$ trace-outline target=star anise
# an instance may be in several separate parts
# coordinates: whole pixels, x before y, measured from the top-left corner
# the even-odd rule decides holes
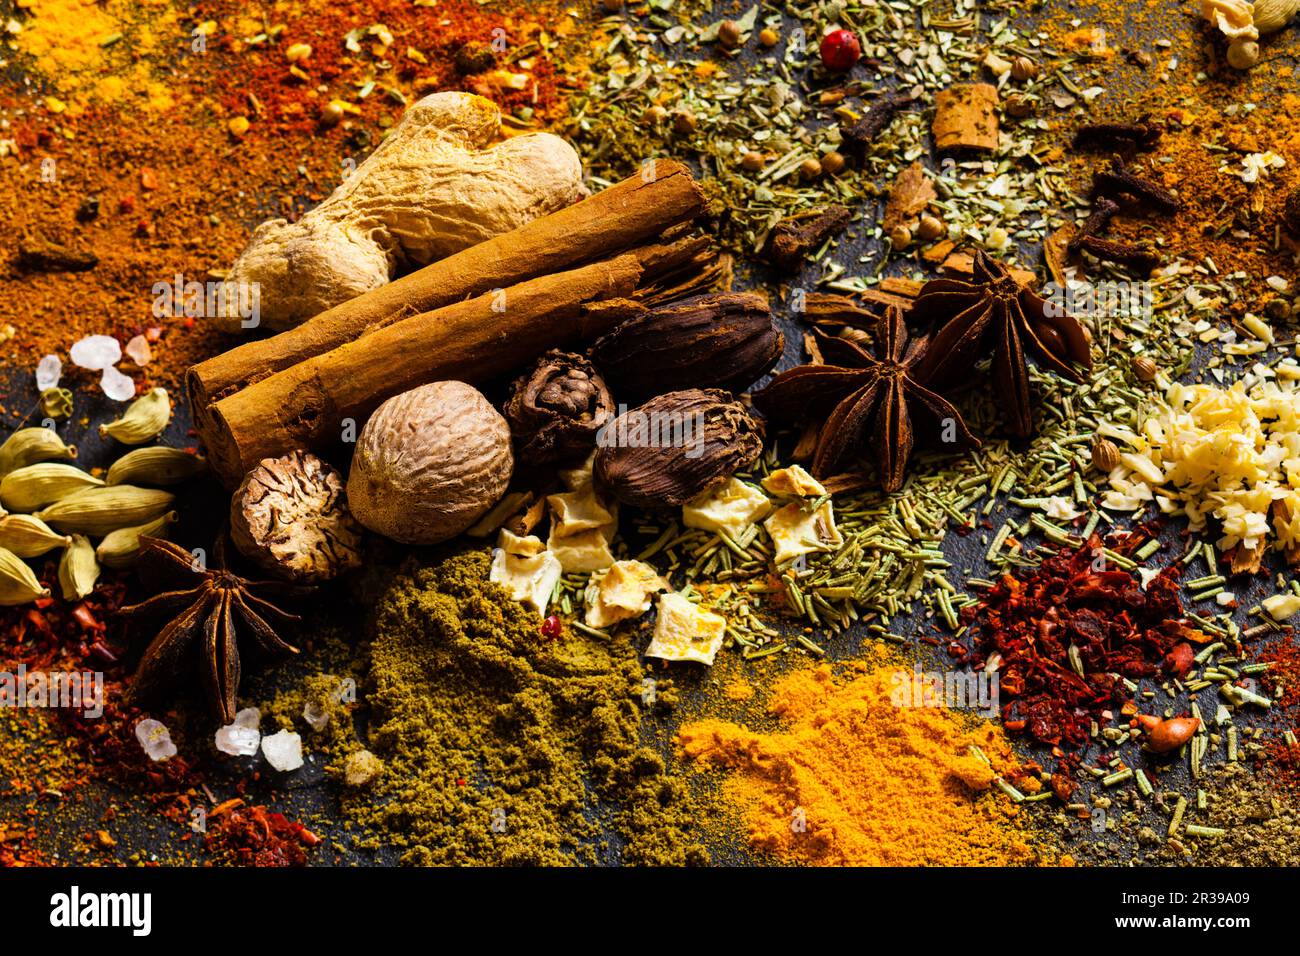
[[[141,659],[129,689],[129,703],[138,703],[176,680],[184,667],[192,665],[186,658],[197,654],[202,682],[215,715],[225,726],[234,720],[241,671],[239,637],[250,639],[258,649],[270,655],[296,654],[298,650],[280,639],[269,621],[287,625],[300,619],[276,606],[271,600],[304,596],[311,589],[275,581],[249,581],[226,569],[224,533],[214,550],[212,569],[201,566],[194,554],[173,543],[149,537],[142,538],[142,549],[137,568],[142,583],[159,593],[144,602],[121,609],[131,618],[171,618],[152,640]]]
[[[953,428],[952,439],[976,448],[981,443],[969,433],[956,407],[921,384],[914,370],[926,353],[926,338],[910,340],[901,310],[890,306],[881,324],[874,353],[849,340],[818,334],[826,364],[803,365],[782,373],[753,397],[757,405],[772,418],[788,418],[804,414],[825,418],[812,461],[813,475],[827,478],[842,468],[849,457],[875,454],[882,488],[890,493],[903,484],[906,463],[914,445],[913,415],[919,411],[937,420],[938,426]]]
[[[1063,309],[1050,304],[1019,282],[1006,266],[978,250],[973,262],[973,281],[938,279],[925,283],[910,314],[911,319],[945,323],[932,338],[929,351],[917,369],[917,376],[926,383],[949,383],[957,375],[969,371],[992,337],[994,343],[993,372],[998,395],[1010,418],[1010,427],[1017,436],[1026,437],[1033,433],[1033,411],[1030,396],[1026,343],[1042,366],[1078,383],[1085,380],[1071,363],[1091,369],[1090,340],[1087,331]]]

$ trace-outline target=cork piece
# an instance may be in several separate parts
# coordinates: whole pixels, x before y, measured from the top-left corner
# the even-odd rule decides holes
[[[955,85],[938,93],[936,97],[936,112],[932,127],[936,150],[959,149],[994,151],[998,144],[998,124],[996,114],[998,95],[996,88],[989,83]]]

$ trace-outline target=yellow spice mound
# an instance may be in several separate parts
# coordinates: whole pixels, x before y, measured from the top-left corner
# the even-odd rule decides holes
[[[836,682],[829,665],[790,674],[774,686],[768,709],[784,723],[784,730],[770,734],[756,733],[740,725],[712,719],[686,725],[677,741],[685,755],[707,764],[732,770],[722,791],[744,816],[753,845],[789,861],[820,865],[902,866],[907,865],[1004,865],[1036,862],[1037,854],[1015,822],[1016,809],[1003,794],[989,792],[995,773],[1010,773],[1015,758],[1000,730],[988,723],[975,726],[945,709],[895,707],[891,701],[893,667],[868,670],[846,682]],[[992,768],[969,751],[973,743],[994,763]]]

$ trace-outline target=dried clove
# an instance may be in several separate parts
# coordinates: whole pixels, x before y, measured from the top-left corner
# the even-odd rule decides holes
[[[845,206],[834,204],[805,219],[786,219],[775,227],[763,253],[773,265],[784,270],[792,270],[802,263],[809,254],[829,238],[846,227],[851,218],[851,211]]]
[[[910,92],[890,92],[873,101],[859,120],[842,131],[844,151],[861,162],[877,137],[892,121],[896,114],[904,107],[912,103],[914,98]]]
[[[1103,196],[1096,199],[1093,204],[1092,209],[1077,235],[1071,239],[1068,245],[1069,251],[1073,253],[1078,251],[1084,238],[1092,236],[1100,236],[1106,231],[1111,219],[1119,212],[1119,205],[1113,201]]]
[[[1139,272],[1148,273],[1159,264],[1159,257],[1148,248],[1142,245],[1109,240],[1096,236],[1086,235],[1079,238],[1078,248],[1101,260],[1113,262],[1127,266]]]
[[[1109,151],[1117,149],[1126,149],[1141,151],[1152,149],[1161,136],[1159,128],[1147,123],[1145,117],[1136,123],[1108,122],[1085,124],[1077,129],[1073,142],[1075,149],[1097,149]]]
[[[1093,191],[1094,196],[1114,196],[1127,195],[1143,201],[1165,213],[1175,213],[1183,206],[1177,197],[1164,187],[1141,177],[1126,168],[1122,162],[1115,160],[1110,171],[1094,172]]]

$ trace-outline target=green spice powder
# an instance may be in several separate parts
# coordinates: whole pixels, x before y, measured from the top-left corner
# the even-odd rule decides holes
[[[636,651],[625,639],[597,640],[567,629],[556,639],[542,636],[537,618],[488,581],[488,552],[461,553],[429,567],[406,567],[376,607],[368,694],[373,716],[369,747],[387,766],[370,791],[346,801],[348,816],[403,851],[402,862],[425,865],[558,865],[619,860],[631,864],[676,865],[707,862],[706,852],[696,839],[700,829],[685,782],[667,774],[660,754],[641,743],[642,670]],[[601,836],[613,830],[621,847]]]

